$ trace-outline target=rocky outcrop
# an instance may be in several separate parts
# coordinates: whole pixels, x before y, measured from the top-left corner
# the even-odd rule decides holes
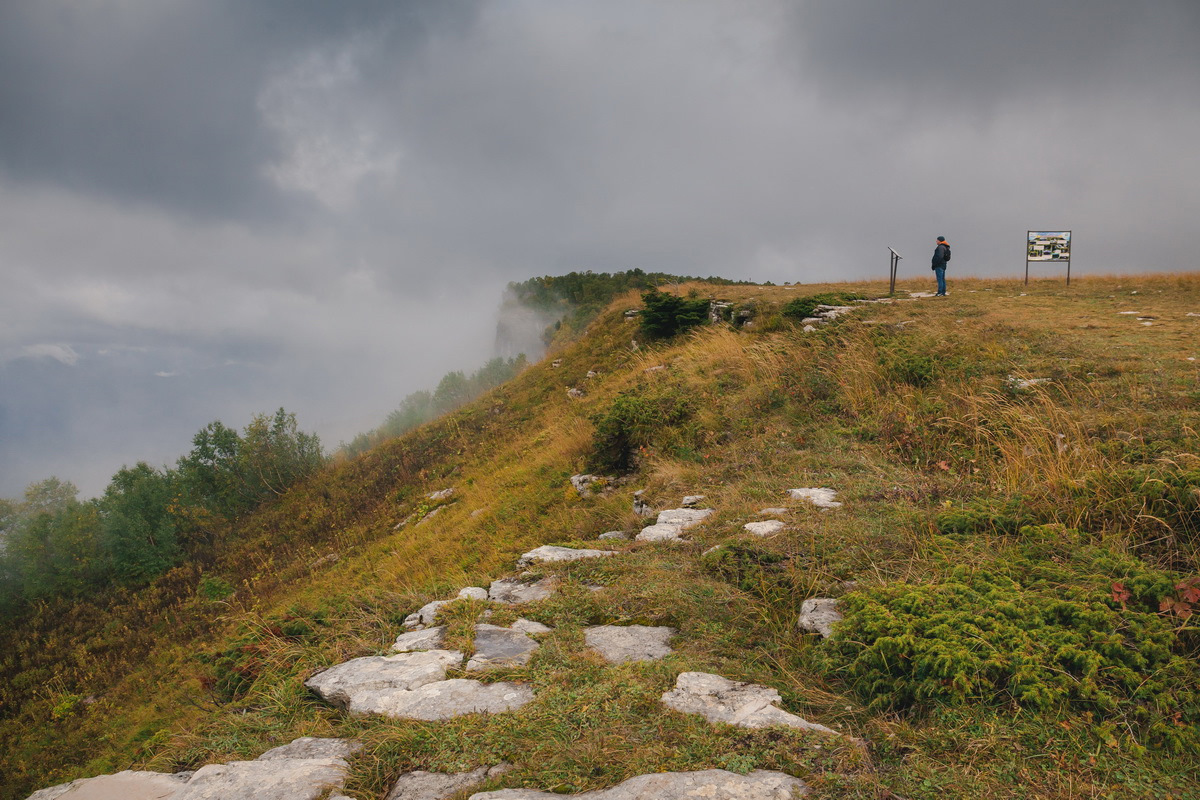
[[[681,712],[699,714],[712,723],[722,723],[748,728],[787,727],[836,735],[842,735],[826,726],[810,722],[777,707],[782,698],[775,689],[759,685],[733,681],[717,675],[695,672],[685,672],[678,676],[675,689],[662,695],[662,702],[668,707]]]
[[[444,800],[482,783],[487,780],[499,776],[512,769],[510,764],[503,763],[490,767],[480,767],[472,771],[457,773],[436,773],[417,771],[403,775],[391,789],[385,800]]]
[[[843,619],[843,615],[838,611],[838,600],[831,598],[810,598],[803,601],[798,621],[798,626],[802,631],[818,633],[824,638],[829,638],[832,634],[832,626]]]
[[[466,665],[467,671],[486,671],[525,666],[539,646],[525,631],[486,624],[477,624],[475,628],[475,652]]]
[[[530,603],[546,599],[554,592],[557,586],[557,581],[553,578],[548,577],[532,583],[515,579],[502,579],[493,582],[488,590],[488,599],[494,602],[509,604],[519,604]]]
[[[841,507],[842,503],[835,500],[837,494],[835,490],[827,488],[796,488],[788,490],[789,495],[794,499],[804,500],[819,508],[830,509]]]
[[[723,770],[714,769],[694,772],[665,773],[637,776],[608,789],[569,795],[525,789],[508,789],[472,794],[468,800],[563,800],[568,797],[580,800],[690,800],[704,798],[708,800],[787,800],[808,794],[808,787],[803,781],[780,772],[757,770],[741,775]]]
[[[634,538],[638,541],[646,542],[669,541],[680,541],[682,532],[687,529],[697,525],[713,513],[713,509],[678,508],[664,510],[658,514],[655,524],[646,527]]]
[[[784,522],[777,520],[769,520],[765,521],[757,521],[744,524],[743,527],[746,531],[758,536],[764,536],[771,535],[780,531],[786,526]]]
[[[535,563],[550,562],[564,562],[615,555],[615,552],[590,549],[580,549],[558,546],[545,545],[537,548],[522,555],[518,561],[518,566],[524,567]]]
[[[35,792],[28,800],[192,800],[226,800],[230,798],[253,798],[257,800],[316,800],[343,787],[348,767],[347,759],[361,747],[357,743],[338,739],[321,739],[305,737],[266,752],[256,760],[206,765],[193,772],[170,774],[130,771],[79,780]]]
[[[596,651],[609,663],[618,663],[659,660],[673,652],[667,643],[676,631],[669,627],[656,627],[637,625],[622,626],[606,625],[584,629],[584,635],[587,646]]]

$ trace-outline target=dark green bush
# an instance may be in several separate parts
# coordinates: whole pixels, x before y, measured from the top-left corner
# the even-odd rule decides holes
[[[799,319],[812,317],[818,305],[846,305],[856,300],[865,299],[863,295],[852,292],[831,292],[795,298],[782,307],[781,314],[785,317]]]
[[[762,595],[770,593],[765,591],[768,587],[779,583],[785,571],[786,557],[752,543],[727,543],[705,553],[700,559],[704,569],[711,574],[743,590]]]
[[[693,432],[685,428],[694,413],[693,402],[676,387],[647,387],[623,391],[610,407],[592,418],[595,428],[594,444],[590,462],[592,469],[603,472],[626,472],[634,468],[639,450],[657,444],[690,449],[695,447]]]
[[[938,514],[935,523],[940,533],[953,535],[976,534],[996,534],[1013,535],[1018,533],[1023,526],[1034,524],[1038,521],[1029,509],[1025,500],[1019,496],[1006,498],[978,499],[969,501],[960,507],[949,509]]]
[[[642,331],[650,338],[668,338],[688,329],[705,323],[708,319],[709,301],[703,298],[689,299],[656,290],[652,290],[641,295],[645,306],[641,316]]]
[[[1104,579],[1072,584],[1079,577],[1052,565],[1019,562],[985,569],[955,567],[946,581],[937,584],[895,585],[849,595],[844,602],[845,618],[827,644],[835,668],[872,709],[927,710],[938,704],[1011,703],[1036,709],[1069,708],[1121,719],[1151,744],[1200,753],[1200,675],[1195,660],[1180,653],[1172,620],[1117,597],[1116,583]],[[1105,566],[1130,574],[1120,588],[1135,584],[1142,591],[1170,588],[1171,578],[1112,556]],[[1154,597],[1140,598],[1147,605]]]
[[[1086,509],[1086,519],[1090,527],[1117,527],[1129,530],[1149,531],[1152,538],[1158,538],[1165,528],[1179,541],[1192,545],[1200,544],[1200,468],[1185,469],[1173,464],[1152,464],[1086,474],[1075,492],[1076,497]]]

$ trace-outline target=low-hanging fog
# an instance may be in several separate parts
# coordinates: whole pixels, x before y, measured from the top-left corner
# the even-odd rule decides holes
[[[472,370],[491,356],[502,290],[507,282],[573,270],[649,270],[781,282],[884,277],[889,244],[905,256],[901,274],[926,277],[935,235],[955,245],[951,275],[1020,276],[1026,229],[1073,229],[1075,274],[1195,269],[1194,218],[1200,205],[1200,5],[1193,0],[1014,2],[730,0],[529,0],[314,3],[255,0],[11,0],[0,5],[0,496],[14,497],[30,482],[56,474],[95,495],[121,464],[174,462],[197,429],[215,418],[242,428],[254,413],[285,407],[330,447],[376,425],[410,391],[432,387],[447,370]]]

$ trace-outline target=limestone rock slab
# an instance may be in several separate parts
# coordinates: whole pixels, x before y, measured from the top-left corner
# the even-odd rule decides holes
[[[328,702],[352,713],[368,713],[385,702],[384,698],[396,693],[409,692],[431,683],[444,680],[447,667],[460,665],[463,657],[459,651],[433,650],[422,652],[403,653],[393,656],[375,656],[358,658],[335,666],[317,674],[305,681],[305,685]]]
[[[187,777],[161,773],[129,770],[117,773],[81,779],[35,791],[27,800],[56,800],[61,797],[70,800],[167,800],[174,797],[186,782]]]
[[[513,631],[519,631],[529,635],[537,635],[551,632],[554,629],[549,626],[538,622],[522,618],[518,618],[510,627]]]
[[[438,650],[442,648],[446,626],[438,626],[402,634],[396,639],[391,649],[395,652],[408,652]]]
[[[523,631],[487,624],[476,624],[475,629],[475,653],[465,666],[468,671],[484,671],[525,666],[539,646]]]
[[[505,579],[494,581],[489,588],[488,596],[491,601],[509,604],[520,604],[534,602],[546,599],[551,596],[556,587],[556,580],[552,578],[545,578],[534,583],[529,583],[514,579]]]
[[[655,521],[659,524],[668,524],[677,525],[684,529],[695,526],[714,513],[714,509],[679,508],[662,510]]]
[[[663,626],[657,627],[637,625],[620,626],[607,625],[587,628],[584,633],[587,646],[596,651],[610,663],[659,660],[673,652],[667,643],[675,633],[674,629]]]
[[[818,508],[829,509],[841,507],[843,504],[835,499],[837,495],[836,490],[825,488],[794,488],[788,490],[788,494],[794,499],[806,500]]]
[[[368,707],[364,704],[356,713],[372,713],[390,717],[431,721],[443,720],[472,713],[499,713],[516,710],[534,699],[534,693],[528,686],[510,682],[487,684],[472,679],[450,679],[427,684],[412,691],[376,695],[374,704]]]
[[[317,800],[333,789],[340,789],[346,780],[347,763],[339,758],[289,759],[237,762],[207,765],[196,771],[181,791],[172,800],[227,800],[231,798],[253,798],[257,800]]]
[[[771,535],[780,531],[785,527],[785,523],[778,520],[769,520],[746,523],[743,527],[746,531],[758,536],[764,536]]]
[[[810,598],[803,601],[798,621],[798,626],[801,630],[818,633],[824,638],[829,638],[832,634],[832,626],[843,619],[843,615],[837,610],[839,600],[831,598]]]
[[[416,771],[402,775],[387,795],[385,800],[444,800],[485,781],[503,774],[511,769],[511,765],[502,763],[491,767],[480,767],[472,771],[457,773],[434,773],[423,771]]]
[[[267,761],[293,759],[348,759],[362,748],[361,743],[350,740],[331,738],[300,737],[285,745],[268,750],[258,757],[256,761]]]
[[[458,592],[457,599],[471,599],[483,601],[488,601],[488,590],[481,587],[465,587]]]
[[[566,562],[590,558],[594,558],[614,555],[614,551],[607,551],[591,549],[582,549],[545,545],[523,554],[518,561],[518,566],[527,566],[534,563],[547,562]]]
[[[635,538],[636,541],[645,542],[674,541],[683,541],[681,537],[682,527],[675,524],[670,524],[656,523],[642,529]]]
[[[838,732],[785,711],[774,705],[782,700],[779,693],[772,688],[754,684],[733,681],[717,675],[695,672],[684,672],[677,677],[676,688],[662,695],[662,702],[670,708],[685,713],[699,714],[712,723],[722,723],[748,728],[787,727],[838,735]]]
[[[689,800],[703,798],[707,800],[787,800],[808,794],[808,787],[803,781],[780,772],[757,770],[741,775],[723,770],[714,769],[693,772],[661,773],[634,777],[608,789],[565,795],[526,789],[507,789],[472,794],[468,800],[562,800],[569,797],[578,800]]]
[[[403,624],[406,628],[415,629],[428,626],[434,623],[436,615],[440,608],[452,601],[438,600],[426,604],[415,612],[407,616]]]
[[[705,499],[706,495],[690,495],[683,498],[680,505],[685,508],[693,508]]]
[[[599,535],[598,539],[604,540],[611,539],[619,539],[623,540],[629,538],[628,534],[623,531],[609,531]]]

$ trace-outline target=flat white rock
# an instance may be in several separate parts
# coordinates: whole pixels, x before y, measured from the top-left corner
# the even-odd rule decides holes
[[[827,488],[794,488],[787,491],[793,499],[805,500],[820,508],[837,508],[843,506],[841,502],[835,500],[837,494],[835,490]]]
[[[713,509],[678,508],[664,510],[659,513],[656,520],[657,524],[664,524],[677,525],[683,529],[695,526],[714,513]]]
[[[616,663],[659,660],[673,652],[667,643],[676,631],[670,627],[633,625],[623,626],[607,625],[585,628],[584,634],[587,647],[597,651],[607,662]]]
[[[697,672],[684,672],[677,677],[676,688],[662,695],[662,702],[670,708],[685,713],[699,714],[712,723],[722,723],[748,728],[788,727],[837,735],[842,735],[826,726],[808,721],[775,706],[782,699],[775,689],[759,685],[733,681],[717,675]]]
[[[445,631],[445,626],[437,626],[437,627],[414,631],[398,636],[391,649],[395,652],[407,652],[437,650],[442,649]]]
[[[430,683],[444,680],[447,667],[460,665],[463,657],[459,651],[432,650],[421,652],[402,653],[392,656],[374,656],[358,658],[332,667],[309,678],[304,684],[330,703],[352,713],[367,713],[381,702],[381,698],[399,692],[409,692]]]
[[[475,653],[465,666],[468,671],[484,671],[525,666],[539,646],[523,631],[487,624],[476,624],[475,629]]]
[[[525,582],[515,579],[503,579],[492,582],[488,592],[488,597],[491,601],[509,604],[520,604],[534,602],[546,599],[551,596],[556,587],[556,580],[550,576],[534,583]]]
[[[780,507],[770,507],[759,510],[758,514],[765,516],[785,516],[789,513],[789,509]]]
[[[743,525],[744,530],[758,536],[767,536],[778,532],[785,527],[785,523],[777,520],[762,521],[750,522]]]
[[[401,776],[384,800],[444,800],[487,780],[503,774],[511,769],[511,765],[502,763],[491,767],[480,767],[472,771],[457,773],[434,773],[422,771],[415,771]]]
[[[509,628],[513,630],[522,632],[531,635],[537,635],[551,632],[553,628],[538,622],[522,618],[518,618]]]
[[[188,778],[169,774],[139,771],[124,771],[118,773],[81,779],[35,791],[27,800],[55,800],[60,797],[72,800],[157,800],[175,797]]]
[[[843,615],[837,610],[838,600],[831,598],[810,598],[803,601],[798,621],[798,626],[801,630],[818,633],[824,638],[832,636],[832,626],[843,619]]]
[[[591,549],[580,549],[548,545],[539,547],[522,555],[518,561],[518,566],[527,566],[534,563],[545,562],[566,562],[590,558],[594,558],[614,555],[614,551],[606,551]]]
[[[563,800],[570,797],[579,800],[690,800],[702,798],[706,800],[787,800],[808,794],[808,787],[803,781],[780,772],[757,770],[741,775],[723,770],[714,769],[694,772],[660,773],[634,777],[608,789],[591,791],[569,795],[526,789],[507,789],[471,794],[468,800]]]
[[[458,592],[457,599],[472,599],[484,601],[488,600],[488,590],[481,587],[465,587]]]
[[[404,627],[412,629],[429,626],[433,624],[437,613],[440,608],[452,601],[438,600],[426,604],[415,612],[407,616],[404,622]]]
[[[683,529],[680,525],[660,523],[656,523],[642,529],[635,538],[636,541],[645,542],[672,541],[683,541],[680,535]]]

